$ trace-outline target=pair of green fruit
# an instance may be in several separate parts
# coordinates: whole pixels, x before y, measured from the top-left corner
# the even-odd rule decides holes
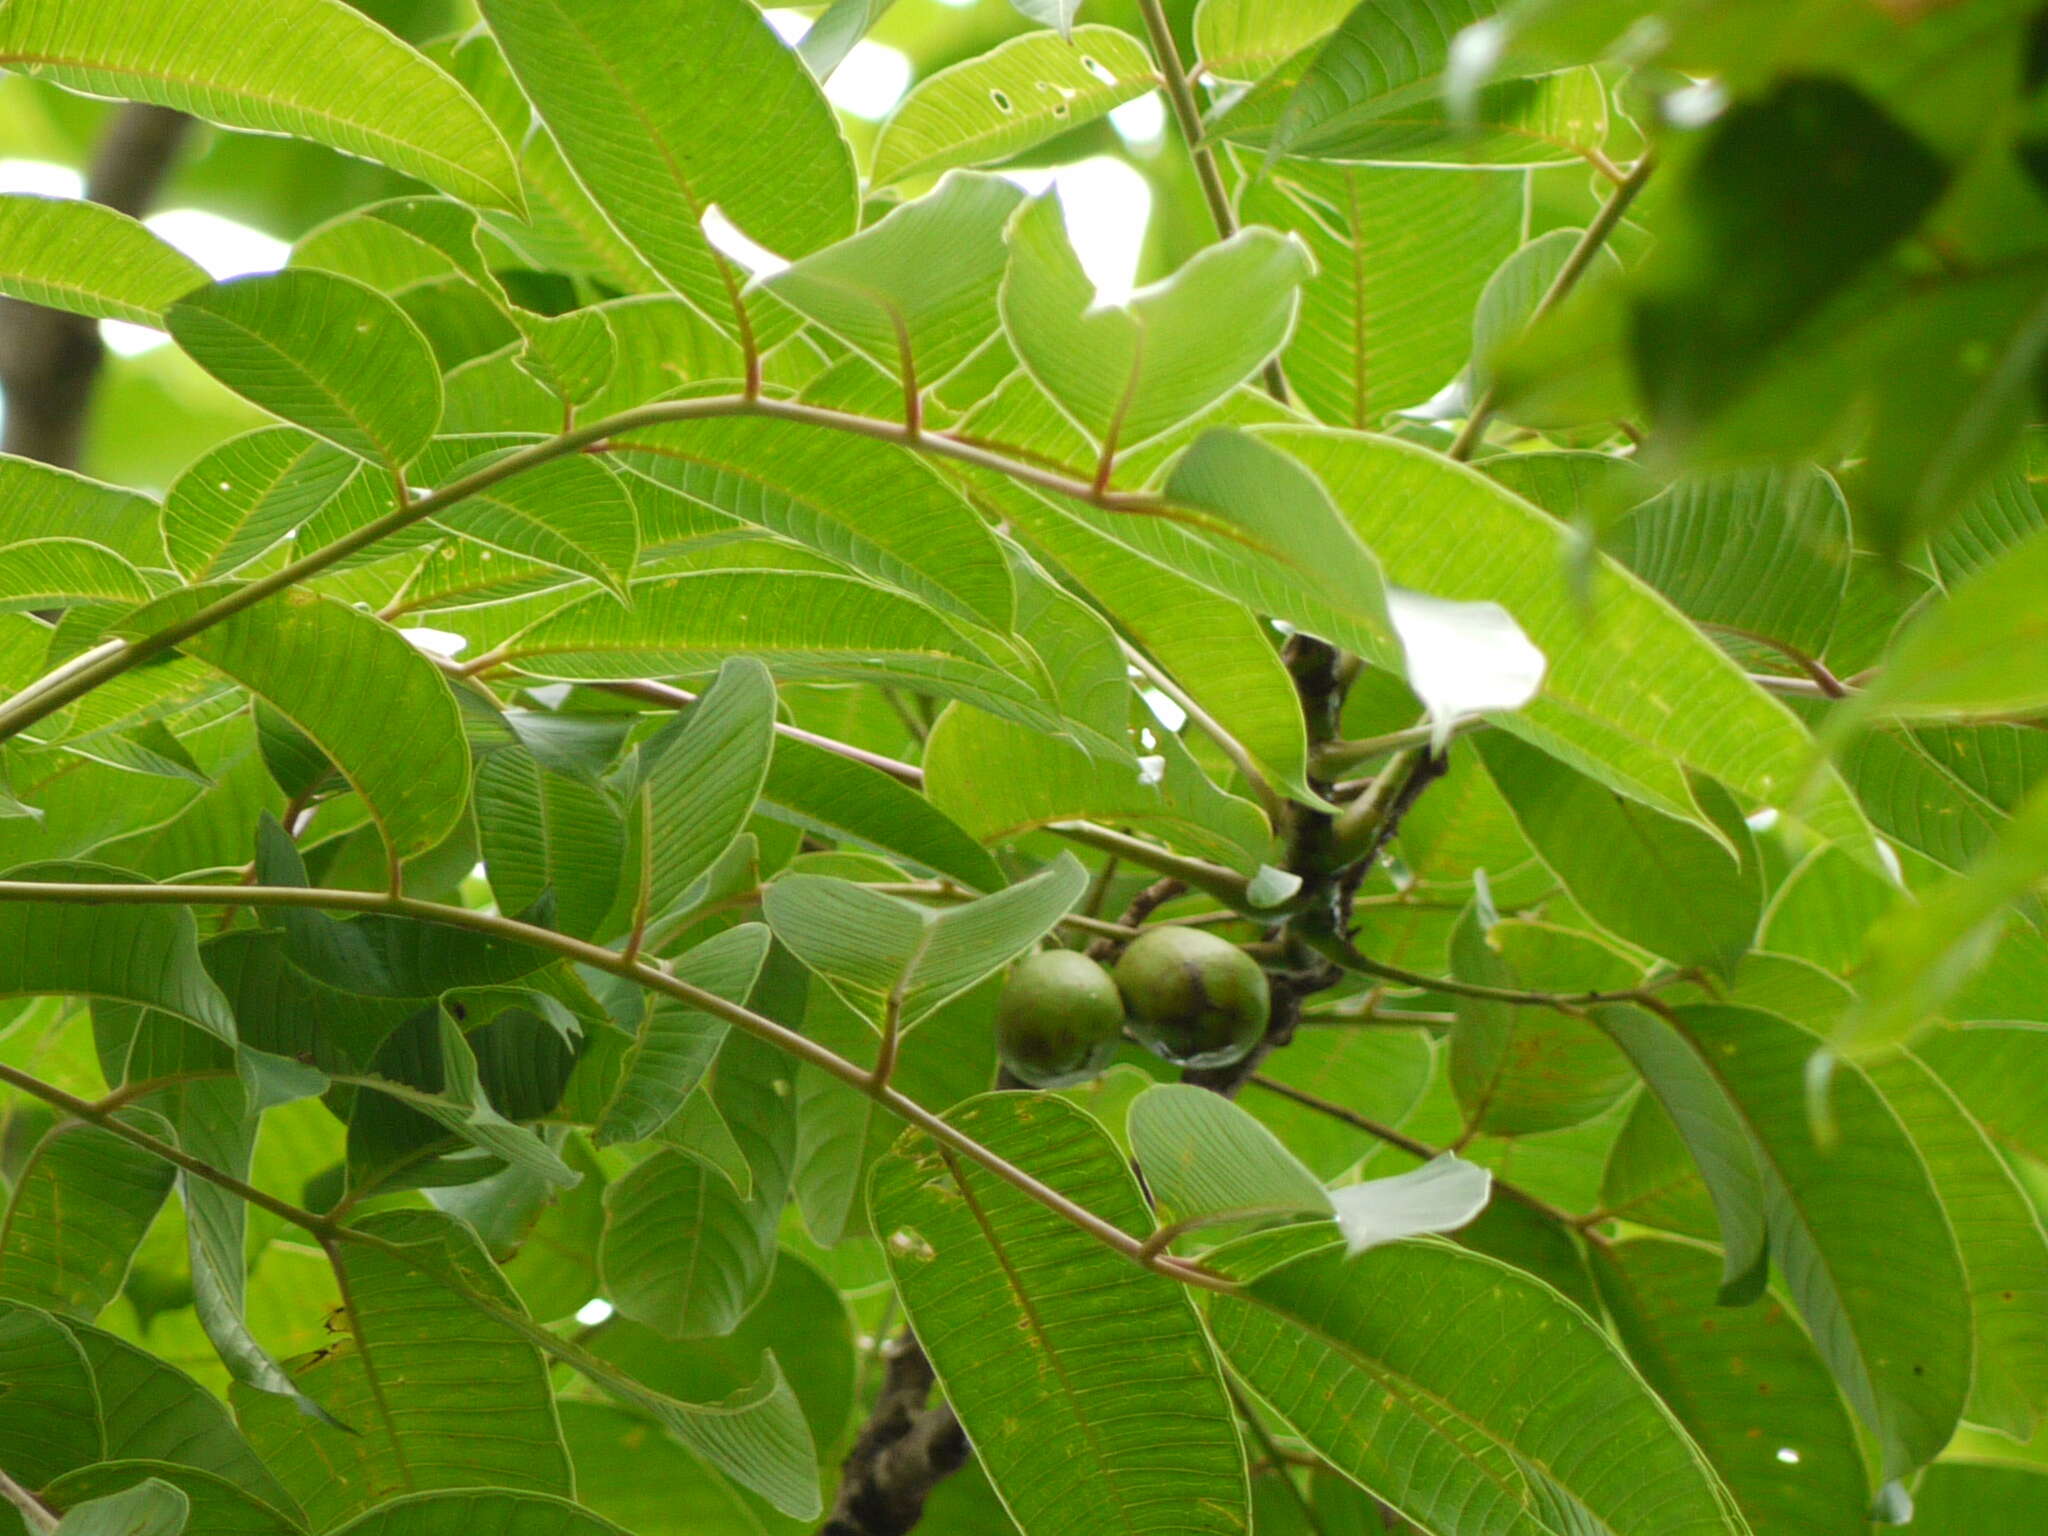
[[[1100,1074],[1114,1054],[1126,1023],[1137,1040],[1170,1062],[1193,1067],[1220,1067],[1242,1060],[1264,1035],[1270,1014],[1270,991],[1264,971],[1241,949],[1199,929],[1165,924],[1146,931],[1125,949],[1112,974],[1086,955],[1070,950],[1037,951],[1015,965],[998,1005],[997,1024],[1002,1057],[1012,1074],[1031,1087],[1068,1087]]]

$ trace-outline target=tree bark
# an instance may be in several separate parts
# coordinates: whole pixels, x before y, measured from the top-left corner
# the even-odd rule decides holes
[[[79,467],[92,395],[105,355],[97,323],[89,318],[10,299],[0,300],[0,391],[4,391],[6,413],[0,451],[65,468]],[[139,218],[154,200],[192,123],[184,114],[154,105],[130,104],[115,113],[88,174],[85,195],[90,200]]]

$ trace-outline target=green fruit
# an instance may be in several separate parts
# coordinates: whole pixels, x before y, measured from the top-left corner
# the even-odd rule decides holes
[[[1115,980],[1131,1019],[1132,1034],[1142,1043],[1167,1060],[1184,1066],[1213,1067],[1230,1065],[1244,1058],[1265,1034],[1270,1014],[1270,989],[1264,972],[1252,958],[1230,943],[1195,928],[1165,925],[1149,929],[1127,947],[1115,967]]]
[[[1012,1073],[1029,1086],[1047,1088],[1070,1086],[1098,1076],[1115,1052],[1124,1024],[1124,1006],[1117,987],[1104,967],[1076,951],[1054,950],[1032,953],[1014,966],[997,1007],[997,1030],[1002,1058]]]

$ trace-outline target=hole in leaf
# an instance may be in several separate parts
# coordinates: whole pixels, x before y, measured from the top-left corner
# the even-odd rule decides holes
[[[1003,91],[999,89],[991,89],[990,94],[991,99],[999,111],[1008,114],[1014,110],[1010,97]]]

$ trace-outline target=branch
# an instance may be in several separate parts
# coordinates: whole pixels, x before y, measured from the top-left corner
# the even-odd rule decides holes
[[[1647,150],[1613,191],[1584,232],[1533,311],[1527,325],[1534,326],[1568,296],[1636,198],[1654,168],[1655,155]],[[1467,420],[1447,452],[1450,459],[1468,460],[1479,445],[1496,405],[1496,389],[1490,384],[1473,406]]]
[[[78,468],[93,389],[105,358],[98,323],[86,317],[14,300],[0,300],[0,386],[7,404],[4,438],[0,438],[0,452],[65,468]],[[192,122],[181,113],[155,105],[133,104],[120,108],[113,116],[87,176],[85,198],[139,219],[152,203]]]
[[[26,1528],[37,1536],[46,1536],[59,1528],[59,1519],[28,1490],[0,1468],[0,1502],[13,1506],[20,1515]]]
[[[303,887],[103,884],[0,881],[0,901],[187,906],[247,905],[377,913],[462,928],[553,953],[668,996],[729,1023],[840,1080],[1140,1266],[1205,1289],[1231,1291],[1233,1285],[1199,1268],[1168,1257],[1147,1258],[1141,1241],[1007,1161],[895,1088],[874,1081],[871,1072],[790,1028],[671,975],[659,967],[582,940],[492,913],[434,903],[391,893]],[[0,1081],[10,1082],[77,1117],[89,1119],[311,1232],[332,1233],[334,1223],[267,1195],[107,1116],[94,1105],[0,1064]]]
[[[1514,1005],[1547,1007],[1566,1012],[1604,1003],[1648,1001],[1651,987],[1686,979],[1677,973],[1661,981],[1626,990],[1565,993],[1494,987],[1415,972],[1371,959],[1360,952],[1348,938],[1332,932],[1302,932],[1303,941],[1345,969],[1419,989]]]
[[[891,1353],[882,1390],[873,1411],[842,1466],[842,1476],[834,1508],[819,1536],[903,1536],[918,1523],[932,1487],[963,1465],[970,1450],[966,1437],[950,1407],[926,1407],[936,1377],[928,1358],[912,1336],[906,1333]]]
[[[667,423],[734,417],[757,417],[788,421],[880,440],[1007,475],[1012,479],[1111,511],[1152,512],[1164,510],[1165,503],[1154,495],[1101,490],[1083,481],[939,433],[915,432],[900,424],[799,403],[742,395],[651,402],[531,445],[389,513],[263,577],[249,581],[178,622],[109,650],[100,660],[61,679],[46,677],[0,708],[0,741],[6,740],[101,685],[261,601],[322,572],[355,553],[529,469],[578,452],[598,449],[624,433]]]

